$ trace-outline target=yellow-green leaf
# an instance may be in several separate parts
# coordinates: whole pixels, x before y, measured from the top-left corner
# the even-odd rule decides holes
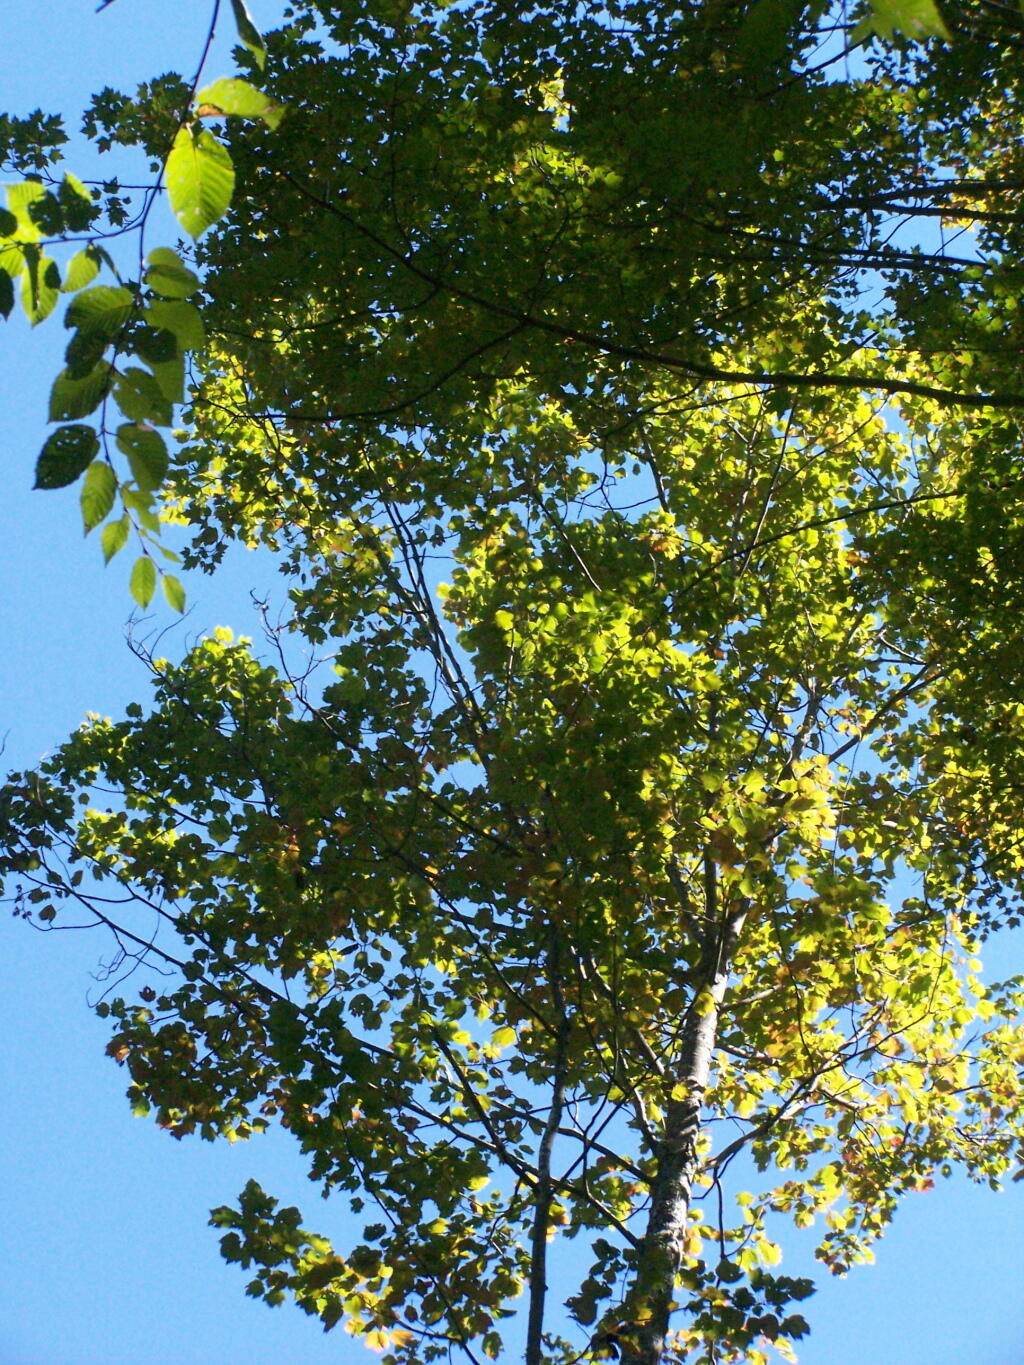
[[[231,201],[235,176],[230,156],[225,147],[207,129],[193,125],[180,128],[165,166],[165,180],[172,209],[181,225],[193,238],[197,238],[209,227],[223,216]]]

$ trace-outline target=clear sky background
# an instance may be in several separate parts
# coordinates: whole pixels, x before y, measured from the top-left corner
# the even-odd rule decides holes
[[[108,946],[96,933],[37,933],[18,920],[0,921],[0,1365],[203,1365],[228,1359],[250,1365],[296,1360],[359,1365],[374,1358],[341,1329],[327,1336],[292,1306],[274,1310],[244,1297],[242,1272],[221,1262],[207,1210],[233,1199],[251,1175],[283,1201],[302,1207],[307,1225],[329,1233],[344,1227],[341,1210],[321,1203],[287,1134],[234,1145],[175,1141],[146,1121],[132,1119],[123,1097],[125,1075],[102,1055],[109,1029],[89,1009]],[[33,765],[90,711],[116,716],[147,689],[145,673],[125,647],[129,551],[104,571],[95,538],[82,542],[76,492],[32,493],[32,467],[45,433],[46,398],[64,344],[56,317],[32,333],[22,317],[0,329],[0,423],[5,461],[0,516],[0,735],[6,735],[5,767]],[[1019,1365],[1024,1359],[1024,1184],[997,1195],[957,1179],[906,1199],[872,1267],[824,1284],[806,1306],[814,1334],[799,1352],[803,1365]],[[209,6],[199,0],[119,0],[97,15],[90,0],[5,0],[0,35],[0,108],[24,115],[36,106],[66,112],[73,127],[91,92],[107,83],[123,89],[170,68],[191,72],[205,32]],[[258,636],[250,589],[281,602],[285,590],[270,561],[238,551],[215,579],[189,577],[190,614],[160,646],[171,657],[218,623]],[[785,1245],[787,1274],[814,1273],[796,1233]],[[997,975],[1023,969],[1024,943],[998,948]],[[281,14],[279,0],[249,0],[256,22],[270,28]],[[208,69],[211,78],[229,71],[230,32]],[[552,1289],[560,1297],[570,1290],[558,1283],[556,1250]],[[70,151],[68,165],[81,173],[83,161]]]

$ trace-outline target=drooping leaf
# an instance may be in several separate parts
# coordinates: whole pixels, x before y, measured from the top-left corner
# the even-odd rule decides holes
[[[60,373],[52,386],[49,405],[49,421],[73,420],[88,415],[100,404],[111,383],[112,371],[109,364],[101,361],[91,370],[83,374],[66,369]]]
[[[84,528],[86,535],[104,520],[113,507],[117,488],[117,477],[110,465],[100,459],[91,463],[86,471],[85,481],[80,496],[80,501]]]
[[[110,343],[101,332],[86,332],[76,331],[65,349],[66,371],[70,378],[77,379],[83,378],[97,366],[106,352]]]
[[[35,326],[49,316],[58,301],[61,283],[59,270],[55,261],[31,247],[26,253],[26,269],[22,276],[21,289],[23,308],[31,324]]]
[[[119,286],[100,285],[83,291],[76,296],[69,305],[65,315],[65,326],[113,340],[117,338],[129,320],[135,307],[135,298],[129,290]]]
[[[235,176],[230,156],[226,148],[207,129],[192,124],[179,130],[166,163],[165,178],[171,207],[182,226],[193,238],[197,238],[224,215],[231,201]]]
[[[165,572],[161,578],[163,593],[169,605],[179,614],[184,612],[186,604],[186,593],[178,578]]]
[[[173,334],[177,340],[179,351],[196,350],[202,346],[205,339],[205,329],[201,314],[196,306],[183,300],[154,300],[146,308],[145,315],[155,326]]]
[[[6,270],[0,268],[0,315],[7,319],[14,307],[15,297],[13,280]]]
[[[160,433],[151,427],[137,423],[120,425],[116,434],[116,445],[127,457],[135,480],[141,489],[148,491],[158,488],[165,478],[168,465],[168,456],[165,443]]]
[[[266,57],[266,48],[262,37],[251,17],[243,0],[231,0],[236,27],[240,41],[251,53],[260,69],[264,68]]]
[[[45,198],[47,193],[44,185],[35,180],[25,180],[8,186],[7,191],[8,209],[16,219],[19,238],[24,241],[34,242],[38,240],[41,234],[39,228],[32,215],[32,208]]]
[[[261,119],[272,129],[276,129],[284,115],[285,107],[248,82],[239,78],[221,78],[199,92],[196,97],[200,116],[219,114]]]
[[[156,568],[152,559],[148,556],[143,555],[136,560],[131,572],[129,584],[131,595],[141,608],[145,608],[149,606],[155,591],[157,576]]]
[[[121,485],[121,499],[125,506],[142,526],[154,536],[159,536],[161,529],[160,519],[154,511],[154,499],[152,491],[128,485]]]
[[[146,324],[135,326],[128,341],[128,348],[147,363],[151,365],[167,361],[177,357],[179,349],[177,340],[173,332]]]
[[[117,375],[113,388],[114,397],[123,414],[133,422],[162,426],[171,425],[172,409],[158,382],[152,374],[136,367],[131,367]]]
[[[82,423],[63,427],[52,433],[45,442],[36,465],[34,488],[51,490],[64,487],[76,481],[87,468],[99,450],[99,439],[93,428]]]
[[[101,549],[106,564],[126,545],[129,536],[131,523],[129,517],[125,515],[104,525],[101,531],[100,537]]]
[[[176,252],[168,248],[157,248],[149,253],[147,257],[148,269],[144,280],[152,290],[166,299],[176,300],[187,299],[197,292],[200,286],[198,278],[184,264]]]
[[[94,246],[89,246],[75,254],[67,264],[62,288],[63,292],[72,293],[84,288],[98,275],[102,259],[101,254]]]
[[[184,397],[184,382],[185,374],[184,357],[180,355],[172,355],[168,359],[150,362],[151,369],[162,393],[172,403],[180,403]]]

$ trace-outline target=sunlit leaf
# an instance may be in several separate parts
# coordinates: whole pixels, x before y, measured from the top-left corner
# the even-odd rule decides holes
[[[59,270],[55,261],[33,249],[26,254],[26,269],[22,276],[21,285],[22,301],[25,313],[34,327],[50,315],[58,301],[61,283]]]
[[[126,545],[129,536],[131,524],[129,517],[125,515],[104,525],[100,534],[101,549],[106,564]]]
[[[251,17],[243,0],[231,0],[234,17],[239,38],[242,43],[251,53],[260,69],[264,68],[266,57],[266,51],[263,39]]]
[[[283,106],[246,81],[238,78],[221,78],[199,92],[196,97],[200,115],[220,114],[262,119],[272,130],[278,126],[285,111]]]
[[[152,321],[153,325],[172,333],[177,340],[179,349],[183,351],[195,350],[201,347],[205,339],[205,330],[201,314],[194,305],[185,301],[171,301],[155,300],[147,306],[145,316]]]
[[[132,596],[139,606],[143,608],[147,607],[152,600],[156,588],[157,572],[153,560],[147,556],[141,556],[136,560],[130,575],[129,588]]]
[[[194,125],[180,128],[165,166],[165,179],[171,206],[179,222],[189,235],[196,238],[224,215],[231,201],[235,176],[230,156],[226,148],[207,129]]]
[[[186,593],[181,583],[175,576],[164,572],[161,577],[162,590],[168,603],[176,612],[181,613],[185,610],[186,600]]]
[[[76,253],[68,263],[62,287],[63,292],[72,293],[84,288],[98,275],[102,258],[100,252],[91,246]]]
[[[117,489],[117,479],[111,466],[104,461],[96,460],[88,466],[80,497],[80,501],[84,528],[86,535],[105,519],[112,509]]]
[[[146,284],[155,292],[164,298],[175,300],[188,298],[200,289],[199,281],[195,274],[186,267],[176,252],[168,248],[157,248],[150,252],[147,258],[148,267],[145,278]]]
[[[85,290],[77,295],[69,305],[65,314],[65,326],[77,328],[83,332],[97,334],[109,340],[116,339],[129,320],[135,307],[135,298],[129,290],[119,286],[100,285]]]

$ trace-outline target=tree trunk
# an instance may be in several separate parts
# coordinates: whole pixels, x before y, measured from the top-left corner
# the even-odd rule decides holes
[[[685,1032],[675,1081],[686,1090],[685,1097],[668,1101],[651,1194],[650,1213],[633,1282],[619,1320],[625,1322],[618,1337],[621,1365],[658,1365],[662,1359],[674,1301],[675,1281],[682,1262],[693,1183],[697,1172],[701,1109],[714,1055],[721,1005],[727,985],[731,960],[745,914],[730,919],[705,976],[705,986],[691,1006],[691,1016]]]

